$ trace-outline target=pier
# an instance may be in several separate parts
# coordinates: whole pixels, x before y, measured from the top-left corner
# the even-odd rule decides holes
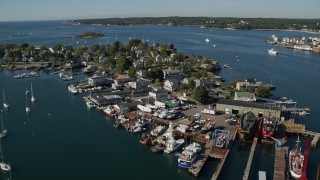
[[[248,161],[246,167],[243,178],[243,180],[248,180],[250,173],[250,171],[252,163],[254,156],[255,151],[258,140],[258,139],[256,136],[253,141],[253,144],[252,144],[250,152]]]
[[[212,141],[208,141],[205,146],[205,151],[204,153],[199,155],[196,160],[195,163],[193,163],[189,169],[189,174],[190,172],[193,176],[198,177],[199,174],[208,158],[208,155],[211,150],[212,146]]]
[[[229,146],[226,150],[224,155],[222,156],[221,157],[220,163],[218,165],[215,171],[215,172],[212,177],[211,180],[215,180],[218,179],[219,176],[226,160],[228,157],[230,151],[232,147],[233,143],[235,140],[237,133],[237,129],[230,129],[226,128],[229,130],[230,130],[231,134],[229,145]],[[216,154],[214,153],[218,154],[218,152],[217,151],[213,151],[212,153],[211,151],[211,156],[215,157],[219,157],[214,155]]]
[[[282,111],[288,111],[292,113],[293,114],[299,114],[303,112],[310,113],[310,108],[305,107],[307,108],[300,108],[294,107],[290,108],[284,107],[283,109],[282,107]]]
[[[287,133],[291,133],[294,134],[294,133],[299,135],[299,134],[307,136],[312,136],[313,138],[312,143],[311,141],[311,146],[315,148],[316,147],[320,137],[320,133],[315,132],[311,131],[305,129],[305,125],[301,124],[299,124],[291,122],[283,122],[282,124],[284,125],[286,134]]]
[[[286,161],[287,147],[275,147],[275,151],[274,166],[274,175],[273,179],[276,180],[285,180],[286,178],[286,174],[287,170]]]

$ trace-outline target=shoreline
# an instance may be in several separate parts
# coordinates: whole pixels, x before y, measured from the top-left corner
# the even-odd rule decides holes
[[[301,30],[297,30],[283,29],[253,29],[251,30],[260,31],[279,31],[294,32],[299,32],[306,33],[315,34],[319,35],[320,33],[320,32],[306,31]]]

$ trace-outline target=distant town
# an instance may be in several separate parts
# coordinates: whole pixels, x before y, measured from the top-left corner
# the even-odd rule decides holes
[[[318,37],[298,37],[300,38],[294,37],[285,37],[281,39],[274,35],[269,39],[268,38],[267,43],[275,45],[278,45],[283,47],[297,49],[297,50],[310,51],[318,53],[320,53],[320,45],[319,47],[320,42],[320,38]]]

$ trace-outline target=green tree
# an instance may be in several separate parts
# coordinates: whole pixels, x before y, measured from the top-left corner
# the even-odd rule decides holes
[[[201,103],[203,103],[207,102],[208,98],[209,98],[208,93],[208,92],[204,86],[199,86],[195,88],[195,91],[193,95],[193,98],[197,101]]]
[[[134,78],[136,77],[136,70],[132,65],[128,70],[128,76]]]
[[[58,43],[54,45],[53,50],[56,51],[61,51],[63,46],[62,44]]]
[[[258,87],[257,87],[255,91],[256,91],[256,95],[259,97],[266,98],[270,96],[271,94],[269,88],[264,86],[260,86]]]
[[[80,56],[86,51],[87,51],[88,48],[85,46],[80,46],[76,48],[76,53],[79,57]]]
[[[32,53],[34,51],[35,47],[33,45],[29,45],[26,49],[26,50],[28,53]]]
[[[147,60],[145,65],[147,69],[152,68],[152,67],[154,63],[154,59],[151,57],[150,56]]]
[[[123,70],[128,70],[131,65],[131,61],[130,61],[124,57],[122,56],[117,60],[116,64],[117,62],[117,70],[119,73],[123,73],[125,71]]]

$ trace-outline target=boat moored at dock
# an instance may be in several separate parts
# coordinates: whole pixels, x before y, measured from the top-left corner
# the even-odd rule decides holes
[[[196,152],[188,150],[189,149],[185,149],[181,154],[178,159],[178,166],[181,167],[186,168],[190,168],[190,167],[196,158],[197,157]]]
[[[295,149],[292,149],[289,154],[289,167],[291,176],[295,179],[299,179],[302,175],[302,170],[303,166],[304,156],[301,151],[301,148],[299,146],[300,140],[299,142],[299,137],[298,137]]]

